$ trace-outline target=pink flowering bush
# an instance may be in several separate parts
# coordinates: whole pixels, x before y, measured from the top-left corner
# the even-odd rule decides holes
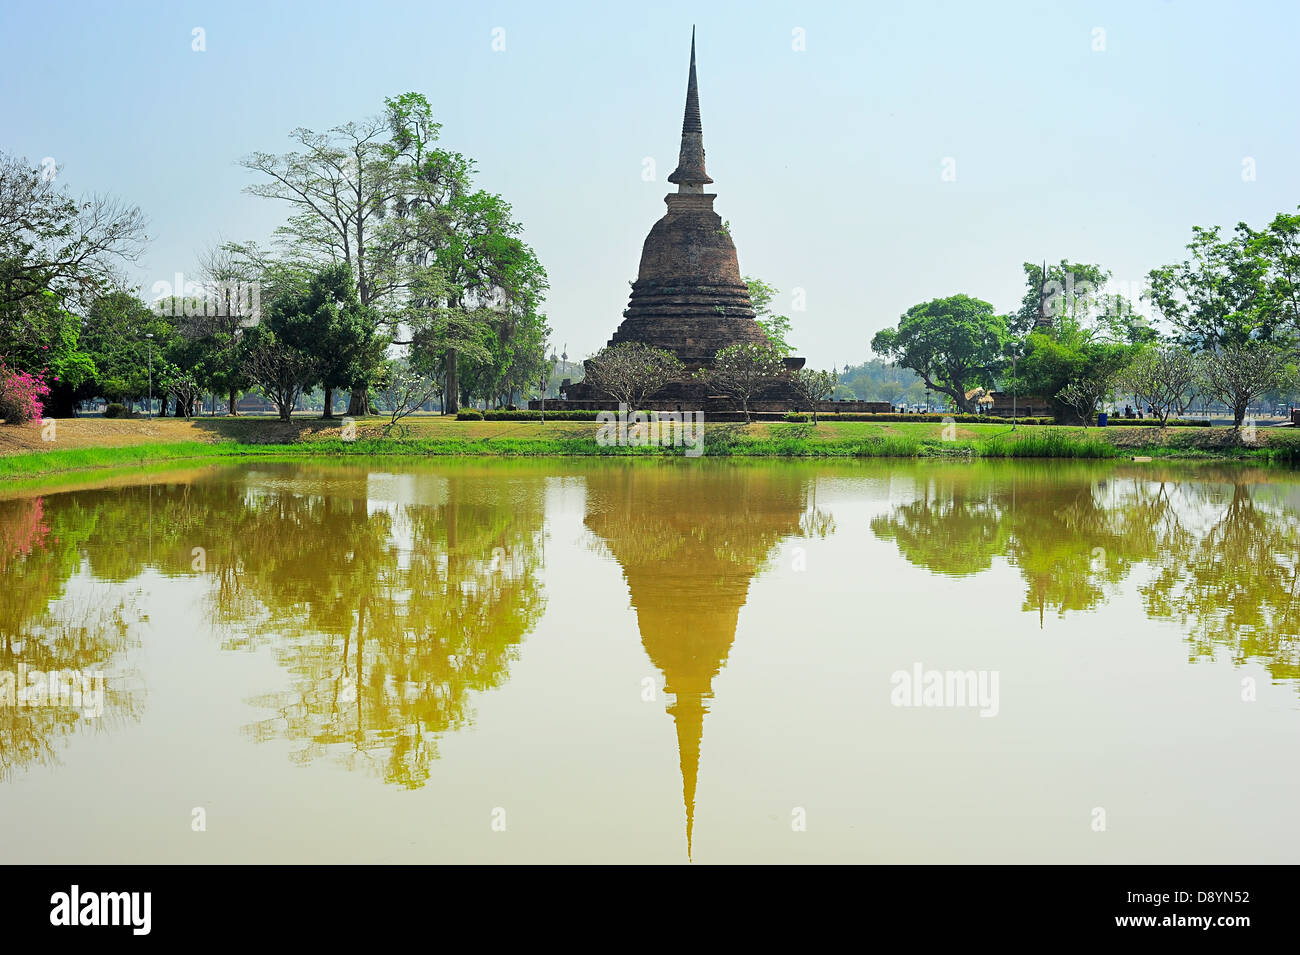
[[[50,390],[42,375],[15,371],[0,362],[0,416],[7,424],[23,424],[40,418],[43,411],[42,398],[49,396]]]

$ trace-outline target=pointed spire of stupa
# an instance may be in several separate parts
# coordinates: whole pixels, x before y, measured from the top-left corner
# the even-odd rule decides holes
[[[692,858],[695,803],[704,717],[706,710],[702,693],[677,693],[675,703],[667,710],[673,716],[676,728],[686,816],[686,832],[688,860]]]
[[[702,125],[699,105],[695,53],[694,26],[692,32],[689,75],[678,168],[667,177],[669,182],[678,184],[680,192],[702,192],[702,185],[713,182],[705,170],[705,159],[702,141]]]
[[[1047,314],[1046,297],[1046,288],[1048,281],[1048,273],[1046,264],[1044,260],[1040,274],[1038,311],[1034,321],[1032,331],[1037,332],[1043,331],[1050,332],[1053,328],[1052,318]]]

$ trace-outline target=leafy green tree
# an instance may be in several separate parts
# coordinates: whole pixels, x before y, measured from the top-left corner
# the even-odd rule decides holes
[[[1274,306],[1279,289],[1270,290],[1268,258],[1263,254],[1265,245],[1253,239],[1253,232],[1242,222],[1231,237],[1223,238],[1219,227],[1193,227],[1193,241],[1186,246],[1191,255],[1181,263],[1159,267],[1149,272],[1150,296],[1163,315],[1172,324],[1181,343],[1197,351],[1239,345],[1250,340],[1272,338],[1284,314]]]
[[[51,390],[44,402],[44,415],[52,417],[72,416],[76,399],[83,397],[82,390],[93,384],[97,372],[93,358],[83,347],[81,341],[81,319],[62,307],[54,292],[47,290],[41,295],[28,298],[22,302],[0,307],[0,328],[21,329],[21,335],[0,342],[0,358],[10,369],[41,375]]]
[[[1292,213],[1278,213],[1265,230],[1257,232],[1241,225],[1247,245],[1247,254],[1261,258],[1268,264],[1264,281],[1267,309],[1280,328],[1291,335],[1300,333],[1300,215]]]
[[[382,231],[388,247],[400,250],[406,300],[401,314],[424,349],[437,348],[435,358],[445,374],[449,412],[471,397],[504,400],[527,388],[540,373],[548,327],[539,307],[549,283],[535,253],[521,238],[523,229],[502,197],[473,187],[474,162],[460,154],[436,148],[439,130],[426,97],[409,92],[385,101],[391,138],[385,149],[398,170],[401,194]],[[469,340],[482,347],[463,354],[459,345]],[[421,335],[424,326],[433,326],[434,333]]]
[[[243,362],[253,382],[275,406],[281,421],[288,421],[302,395],[320,380],[322,371],[320,358],[307,342],[313,322],[317,320],[317,312],[324,313],[324,322],[328,325],[330,308],[337,310],[332,300],[327,304],[321,300],[322,283],[317,283],[316,310],[307,312],[312,295],[290,290],[277,295],[265,308],[263,321],[250,329],[243,341]]]
[[[756,320],[767,336],[769,341],[781,351],[782,355],[788,355],[794,350],[787,340],[791,329],[791,321],[787,316],[775,314],[772,308],[772,303],[779,290],[760,279],[747,276],[743,279],[748,288],[751,304],[756,314]]]
[[[872,338],[872,351],[918,373],[928,388],[949,396],[961,411],[973,412],[972,403],[966,397],[966,391],[977,385],[990,386],[1004,366],[1009,337],[1006,318],[996,314],[990,303],[961,294],[913,306],[902,316],[897,328],[881,330]]]
[[[549,283],[534,253],[519,236],[523,228],[513,219],[510,207],[501,197],[480,191],[461,198],[452,206],[453,232],[433,251],[439,268],[449,279],[451,293],[444,306],[453,310],[477,312],[489,325],[500,347],[492,351],[492,358],[486,368],[475,368],[472,358],[467,372],[480,378],[479,396],[486,397],[498,391],[498,384],[505,378],[512,355],[508,345],[517,334],[539,350],[532,359],[542,361],[540,349],[549,331],[545,318],[537,309]]]
[[[1027,336],[1014,368],[1015,375],[1002,378],[1003,390],[1013,390],[1022,395],[1036,395],[1055,401],[1060,410],[1066,410],[1086,421],[1091,420],[1091,411],[1114,390],[1119,373],[1136,354],[1134,346],[1099,340],[1063,342],[1044,332],[1036,332]],[[1090,406],[1086,401],[1090,393],[1094,400]]]
[[[81,328],[81,345],[93,360],[97,374],[93,383],[83,387],[78,396],[89,397],[98,394],[113,401],[137,401],[147,396],[151,366],[157,374],[162,368],[162,356],[179,334],[171,317],[148,305],[132,292],[114,291],[101,296],[91,303]],[[156,389],[154,394],[159,395],[164,391]]]
[[[333,418],[333,397],[336,389],[367,386],[375,380],[375,369],[383,361],[387,340],[378,334],[379,323],[374,309],[361,305],[350,267],[345,262],[323,267],[311,277],[303,293],[280,299],[272,328],[284,342],[310,356],[319,374],[313,384],[322,387],[324,392],[324,418]]]
[[[460,387],[452,366],[462,357],[485,365],[492,359],[487,343],[492,334],[491,326],[481,313],[428,305],[423,307],[419,322],[412,333],[410,359],[412,365],[435,377],[440,383],[440,395],[444,397],[442,409],[445,414],[448,410],[447,399]]]

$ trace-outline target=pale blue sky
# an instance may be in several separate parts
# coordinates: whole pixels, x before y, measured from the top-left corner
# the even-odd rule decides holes
[[[1099,261],[1127,283],[1180,256],[1193,224],[1261,223],[1300,204],[1300,142],[1294,64],[1300,14],[1294,3],[1236,5],[1134,0],[1116,3],[485,3],[44,3],[4,1],[0,19],[0,147],[36,162],[52,156],[75,191],[110,191],[146,210],[154,239],[133,278],[144,288],[195,268],[197,253],[221,239],[267,239],[288,210],[240,191],[252,178],[235,161],[252,150],[285,151],[292,127],[322,128],[381,111],[383,97],[414,89],[427,94],[443,127],[443,143],[478,160],[480,185],[510,200],[551,278],[547,307],[556,346],[579,358],[600,348],[620,321],[645,234],[660,215],[677,151],[692,22],[696,25],[705,144],[719,212],[731,222],[742,270],[778,286],[787,312],[794,288],[805,289],[806,311],[791,311],[796,346],[816,367],[864,360],[871,334],[916,302],[963,291],[1010,310],[1021,296],[1024,259]],[[191,51],[192,28],[206,30],[206,52]],[[641,179],[646,156],[657,162],[657,182]],[[941,179],[944,157],[955,159],[956,182]],[[1255,160],[1256,181],[1242,181],[1243,158]],[[805,30],[806,51],[792,50],[793,29]],[[491,49],[496,27],[505,30],[505,51]],[[1093,52],[1096,27],[1104,29],[1105,51]]]

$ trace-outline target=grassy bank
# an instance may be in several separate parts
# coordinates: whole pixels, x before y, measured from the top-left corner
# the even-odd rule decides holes
[[[355,440],[345,440],[338,423],[305,418],[287,423],[266,419],[124,422],[85,418],[60,423],[54,442],[41,442],[39,429],[3,428],[7,453],[0,454],[0,478],[19,479],[94,469],[118,468],[218,458],[266,456],[618,456],[683,455],[685,447],[607,446],[597,441],[598,426],[590,422],[474,422],[434,417],[416,419],[386,438],[380,420],[358,421]],[[1107,459],[1137,457],[1300,463],[1300,436],[1289,429],[1261,429],[1255,445],[1247,445],[1228,429],[1074,428],[973,423],[946,426],[929,422],[822,422],[819,426],[806,423],[709,424],[704,428],[702,454],[717,456],[826,458],[898,457]]]

